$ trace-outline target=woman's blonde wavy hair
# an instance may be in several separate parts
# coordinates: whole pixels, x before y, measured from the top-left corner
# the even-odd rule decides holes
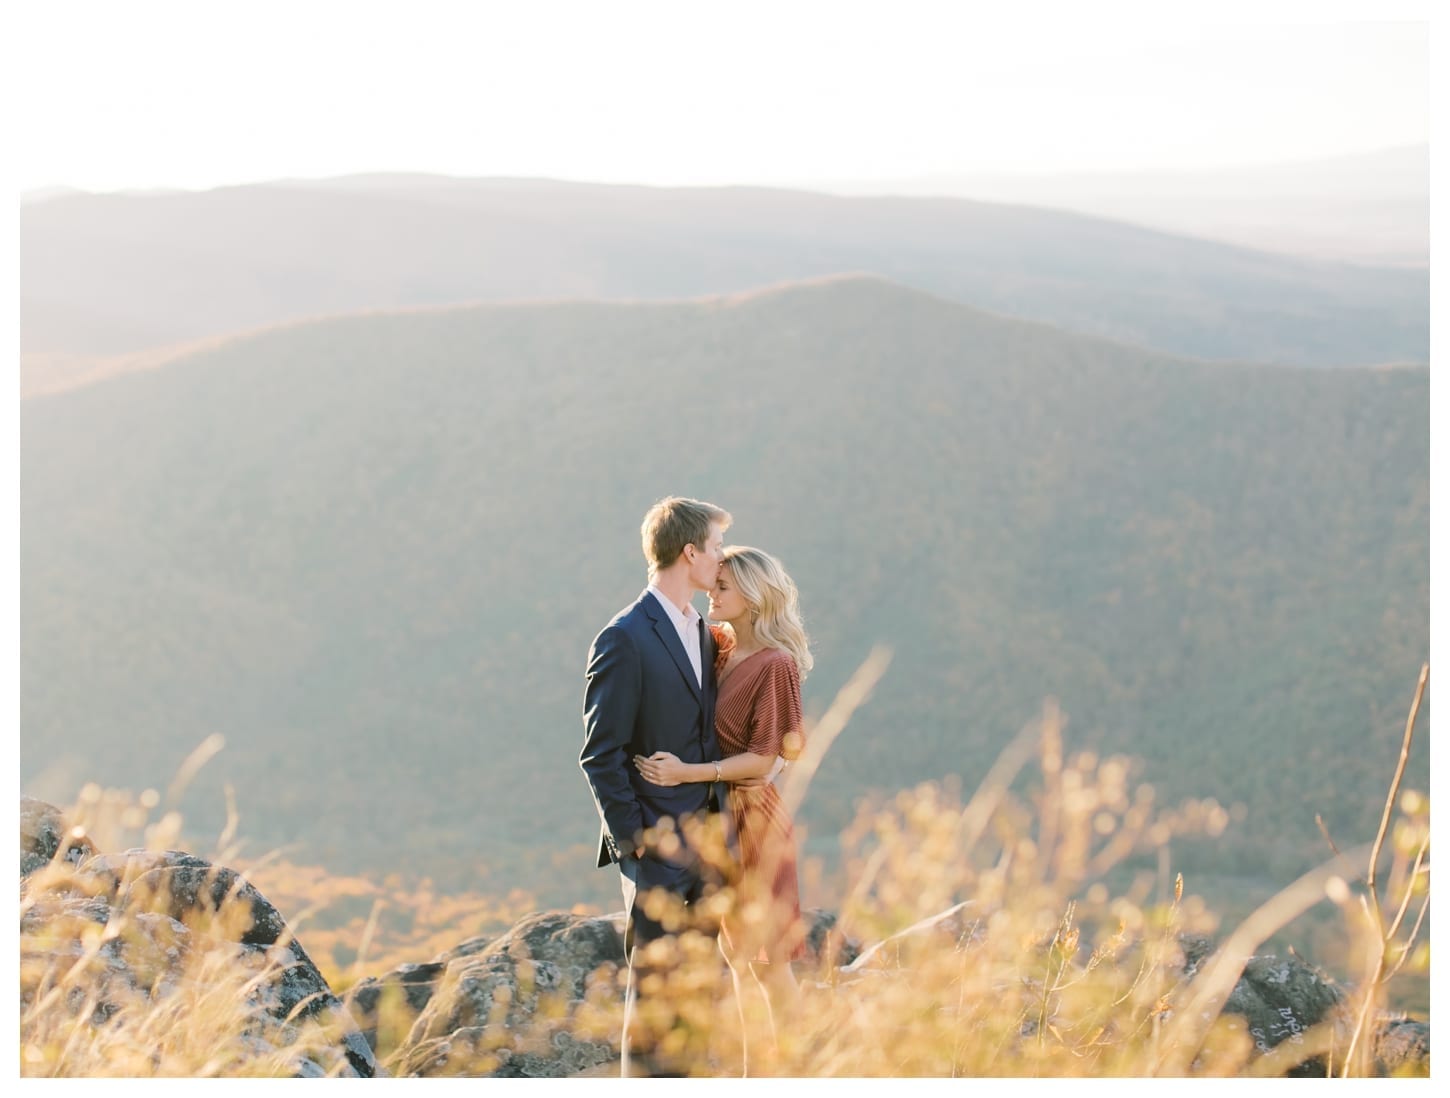
[[[764,551],[749,546],[730,546],[723,551],[724,564],[730,568],[731,575],[753,613],[755,636],[762,646],[782,649],[793,657],[803,682],[813,665],[808,638],[800,614],[798,589],[779,561]]]

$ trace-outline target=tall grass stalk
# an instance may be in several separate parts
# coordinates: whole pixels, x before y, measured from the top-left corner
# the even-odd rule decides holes
[[[1429,905],[1428,866],[1425,861],[1430,847],[1430,831],[1427,818],[1418,829],[1418,842],[1410,832],[1407,836],[1415,851],[1412,864],[1407,872],[1402,869],[1406,843],[1396,843],[1395,867],[1389,883],[1389,896],[1398,898],[1395,914],[1387,928],[1384,921],[1378,885],[1380,859],[1409,757],[1417,716],[1428,680],[1429,664],[1422,665],[1406,724],[1397,765],[1389,788],[1379,826],[1370,854],[1360,903],[1373,929],[1373,935],[1364,935],[1370,960],[1369,972],[1358,988],[1359,1001],[1354,1030],[1344,1057],[1343,1074],[1366,1074],[1368,1069],[1367,1032],[1372,1015],[1384,1008],[1384,986],[1402,969],[1418,938]],[[1421,897],[1418,915],[1403,941],[1398,939],[1408,908],[1417,895]],[[1391,964],[1391,952],[1398,954]]]

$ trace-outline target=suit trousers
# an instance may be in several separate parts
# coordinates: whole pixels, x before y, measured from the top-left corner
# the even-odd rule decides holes
[[[638,1074],[661,1076],[682,1076],[688,1074],[688,1064],[665,1063],[656,1052],[656,1044],[661,1036],[658,1011],[640,1007],[651,999],[651,989],[663,987],[679,960],[675,955],[666,960],[648,957],[649,945],[689,929],[715,937],[719,927],[698,917],[698,905],[719,883],[714,873],[698,865],[680,864],[647,852],[638,857],[629,856],[619,864],[626,915],[625,946],[628,970],[621,1052],[621,1074],[626,1077]],[[649,913],[646,898],[652,889],[661,889],[678,898],[684,908],[675,917],[684,919],[683,925],[666,926],[660,919],[661,912]],[[652,1024],[644,1018],[656,1018]]]

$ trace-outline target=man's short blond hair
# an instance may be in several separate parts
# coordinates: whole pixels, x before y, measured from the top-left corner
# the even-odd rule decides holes
[[[728,529],[733,519],[724,509],[710,503],[682,497],[668,497],[654,504],[646,514],[641,526],[642,546],[651,576],[675,563],[687,545],[692,544],[703,549],[710,538],[712,523]]]

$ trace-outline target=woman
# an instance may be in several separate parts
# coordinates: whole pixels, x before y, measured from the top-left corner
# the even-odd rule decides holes
[[[740,843],[742,870],[735,913],[722,927],[726,947],[736,960],[748,960],[757,980],[794,987],[789,961],[804,957],[804,933],[801,921],[793,826],[772,780],[781,759],[796,759],[803,745],[800,683],[813,665],[799,611],[798,589],[778,561],[759,549],[733,546],[725,551],[715,589],[710,593],[709,617],[716,622],[718,691],[715,728],[724,758],[716,763],[686,764],[667,751],[634,760],[646,780],[665,786],[722,779],[729,782],[732,814]]]

